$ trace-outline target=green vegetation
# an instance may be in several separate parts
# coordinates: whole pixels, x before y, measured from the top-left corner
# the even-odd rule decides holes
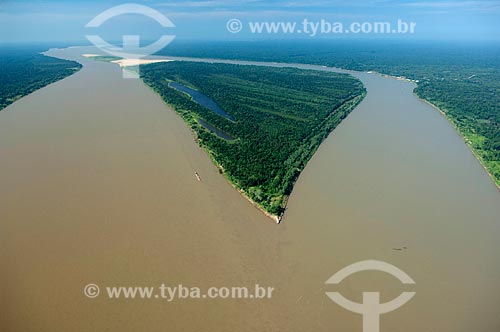
[[[374,71],[395,76],[401,76],[418,81],[415,94],[439,107],[454,125],[500,187],[500,47],[496,44],[475,43],[459,44],[448,42],[439,42],[363,41],[357,42],[336,40],[327,42],[259,42],[209,43],[195,47],[188,43],[173,45],[164,51],[171,55],[204,57],[318,64],[362,71]]]
[[[76,62],[53,58],[38,53],[42,50],[35,48],[6,48],[0,49],[0,110],[6,107],[20,98],[33,92],[49,84],[62,79],[72,74],[80,69],[81,65]]]
[[[365,91],[360,81],[348,75],[295,69],[186,62],[171,62],[141,66],[141,78],[181,115],[197,135],[198,142],[207,150],[215,162],[233,185],[242,191],[268,213],[279,216],[284,210],[287,199],[299,174],[320,144],[363,98]],[[169,86],[173,81],[195,89],[215,101],[220,108],[232,117],[233,121],[210,110],[192,100],[190,96]],[[225,140],[201,126],[199,121],[203,121],[231,136],[235,140]]]
[[[492,176],[496,183],[500,186],[500,70],[486,70],[478,68],[465,71],[457,71],[455,75],[448,75],[442,78],[427,79],[421,82],[415,92],[422,98],[437,106],[455,126]],[[465,76],[472,72],[476,73],[466,77]],[[451,76],[460,76],[455,79]]]

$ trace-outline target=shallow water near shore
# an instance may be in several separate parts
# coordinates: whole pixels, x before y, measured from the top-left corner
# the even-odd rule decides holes
[[[380,291],[384,303],[405,290],[416,291],[416,297],[402,308],[381,317],[381,331],[500,331],[500,262],[497,255],[500,232],[500,193],[446,118],[412,94],[413,83],[365,73],[352,73],[364,82],[368,92],[365,99],[320,147],[296,183],[282,225],[275,225],[226,182],[203,150],[196,145],[187,125],[139,80],[124,80],[118,65],[85,59],[81,54],[97,52],[90,47],[48,51],[49,55],[80,61],[84,66],[80,72],[17,101],[0,113],[0,262],[2,266],[0,300],[0,329],[11,332],[32,331],[362,331],[362,316],[343,310],[323,294],[337,288],[323,283],[333,274],[347,265],[366,259],[378,259],[398,266],[416,281],[415,287],[403,286],[392,277],[374,271],[352,276],[338,287],[346,297],[360,302],[364,291]],[[82,288],[90,282],[103,286],[152,286],[180,284],[205,288],[212,286],[274,286],[273,299],[259,300],[181,300],[167,303],[161,300],[87,299]],[[293,65],[308,69],[333,70],[319,66]]]

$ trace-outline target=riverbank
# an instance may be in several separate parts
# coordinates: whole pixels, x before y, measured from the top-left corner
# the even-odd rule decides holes
[[[365,96],[365,89],[360,81],[351,75],[293,68],[274,68],[262,66],[239,66],[235,64],[213,64],[191,61],[181,61],[170,64],[145,65],[140,70],[143,82],[157,92],[168,105],[184,118],[199,139],[199,144],[207,149],[215,164],[224,166],[226,177],[239,190],[244,191],[248,198],[278,224],[286,208],[286,202],[297,178],[324,139],[340,124]],[[202,91],[223,90],[230,98],[218,96],[219,100],[212,100],[210,95],[201,95],[213,105],[222,105],[215,110],[202,101],[193,99],[192,93],[179,92],[177,87],[172,87],[172,80],[181,81]],[[228,133],[235,140],[228,142],[217,138],[206,129],[200,119]],[[235,78],[247,83],[235,82]],[[195,119],[203,125],[194,124]],[[248,98],[252,94],[255,99]]]
[[[458,135],[462,138],[463,142],[467,145],[470,151],[475,157],[497,188],[500,190],[500,180],[496,178],[486,165],[486,163],[479,152],[475,148],[472,143],[471,138],[461,130],[459,126],[455,124],[454,118],[448,115],[448,113],[444,111],[436,105],[430,101],[418,95],[415,90],[418,87],[419,81],[410,79],[403,76],[395,76],[382,73],[375,71],[369,71],[368,74],[376,74],[386,78],[388,78],[405,81],[411,83],[416,84],[417,86],[412,93],[421,101],[427,104],[442,115],[455,129]]]
[[[6,246],[0,253],[5,271],[0,277],[8,286],[0,300],[3,321],[10,330],[52,332],[55,326],[64,331],[87,332],[89,319],[96,330],[164,332],[165,326],[184,331],[215,330],[222,332],[285,331],[360,331],[361,319],[327,299],[324,281],[344,267],[361,260],[376,259],[396,265],[418,282],[410,289],[419,295],[402,309],[383,318],[383,330],[417,332],[427,327],[443,332],[498,331],[500,296],[498,251],[500,195],[449,122],[413,96],[411,84],[357,72],[369,92],[364,100],[319,147],[297,181],[282,225],[276,228],[221,177],[203,149],[196,145],[187,125],[139,80],[124,80],[119,66],[83,59],[80,53],[97,53],[94,47],[53,51],[52,55],[84,62],[84,70],[21,99],[0,115],[0,184],[0,242]],[[271,299],[180,300],[169,303],[159,300],[108,301],[102,294],[96,299],[86,299],[81,290],[86,283],[95,283],[103,288],[115,285],[157,285],[163,282],[208,288],[214,286],[270,286],[276,289]],[[355,299],[372,284],[387,296],[401,294],[401,283],[366,272],[342,287],[346,297]],[[410,249],[401,252],[392,250],[404,245]],[[194,177],[195,170],[201,175],[202,185]]]
[[[479,153],[474,147],[470,138],[465,134],[460,129],[455,123],[452,117],[451,117],[445,112],[438,107],[438,106],[414,93],[421,101],[427,104],[437,111],[454,127],[456,131],[463,140],[464,142],[486,172],[498,189],[500,190],[500,181],[498,181],[490,171],[486,165],[483,159]]]
[[[177,110],[175,106],[164,101],[159,92],[154,89],[148,85],[141,79],[142,84],[151,91],[170,109],[178,116],[179,116],[184,123],[188,128],[193,139],[209,158],[214,166],[219,170],[219,172],[230,186],[240,193],[253,207],[257,209],[265,216],[273,221],[274,223],[279,224],[284,216],[272,214],[265,210],[265,208],[261,206],[256,202],[251,199],[242,189],[237,187],[228,177],[222,165],[217,162],[213,155],[213,151],[212,151],[205,145],[200,142],[198,137],[196,131],[191,128],[191,126],[196,125],[203,127],[199,122],[195,120],[194,114],[186,114],[186,112],[181,113]]]
[[[246,194],[244,190],[235,185],[227,175],[222,165],[220,165],[214,157],[212,151],[205,145],[200,143],[195,131],[191,129],[192,134],[194,139],[209,157],[212,162],[217,168],[229,185],[237,191],[249,202],[257,209],[268,218],[272,220],[275,224],[280,224],[284,214],[276,215],[271,213],[265,210],[265,208],[253,200]],[[178,114],[179,112],[176,111],[174,106],[164,102],[168,106]],[[286,210],[286,203],[284,207]]]
[[[413,92],[414,95],[420,100],[424,102],[442,114],[455,129],[459,135],[469,148],[472,153],[486,172],[495,185],[500,191],[500,180],[497,180],[488,167],[478,151],[474,147],[470,138],[465,134],[460,129],[455,123],[452,117],[450,117],[447,113],[442,111],[439,107],[424,98],[420,97],[417,93]],[[312,64],[291,64],[275,62],[271,63],[251,61],[241,61],[241,64],[257,65],[274,67],[277,66],[289,66],[295,68],[300,68],[300,66],[305,66],[310,67],[302,69],[308,69],[322,71],[329,71],[334,70],[337,68],[316,65]],[[347,72],[375,74],[385,78],[408,82],[409,83],[418,85],[420,81],[401,76],[395,76],[376,71],[370,71],[366,72],[350,70],[338,68],[342,71]],[[213,59],[191,58],[178,58],[179,60],[190,61],[206,61],[208,60],[223,63],[238,63],[238,60]],[[145,64],[166,61],[175,61],[177,57],[167,57],[170,59],[157,59],[162,57],[155,57],[155,60],[144,60],[140,63]],[[259,205],[252,201],[257,206]],[[258,208],[264,211],[262,208]]]

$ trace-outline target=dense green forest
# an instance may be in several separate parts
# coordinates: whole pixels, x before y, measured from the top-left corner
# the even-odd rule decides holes
[[[80,64],[76,62],[53,58],[39,54],[45,49],[36,47],[2,47],[0,50],[0,111],[18,99],[47,85],[64,78],[72,74],[81,68]]]
[[[164,50],[164,54],[179,56],[188,56],[251,60],[318,64],[362,71],[374,71],[395,76],[401,76],[418,81],[415,92],[422,98],[438,106],[455,126],[478,157],[486,167],[498,185],[500,185],[500,45],[483,43],[421,42],[386,41],[354,41],[332,40],[312,42],[283,41],[261,42],[213,42],[195,46],[191,43],[174,43]]]
[[[183,117],[197,135],[198,142],[206,149],[228,179],[267,212],[279,216],[284,210],[287,199],[299,174],[320,144],[363,98],[365,93],[362,83],[349,75],[287,68],[278,68],[185,62],[160,63],[141,66],[141,78]],[[195,102],[190,96],[171,87],[170,82],[176,82],[197,90],[214,101],[230,118],[222,116]],[[231,136],[232,140],[223,139],[200,125],[204,122]]]

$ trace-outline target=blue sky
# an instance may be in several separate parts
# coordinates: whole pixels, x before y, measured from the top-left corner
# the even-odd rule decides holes
[[[355,22],[367,22],[382,21],[395,22],[399,19],[417,23],[415,35],[397,36],[402,38],[457,40],[500,40],[500,0],[466,0],[462,1],[394,0],[326,1],[322,0],[292,1],[278,0],[271,1],[255,0],[198,0],[194,1],[144,0],[135,1],[97,0],[80,1],[44,0],[0,0],[0,42],[60,41],[65,42],[83,42],[90,29],[84,27],[91,19],[104,10],[116,5],[131,2],[146,5],[158,10],[171,20],[177,27],[166,30],[150,19],[134,15],[125,15],[117,17],[99,27],[99,34],[114,41],[124,34],[140,34],[143,39],[154,39],[163,34],[175,34],[178,40],[235,40],[281,38],[309,38],[304,36],[290,35],[256,35],[244,30],[238,34],[230,34],[226,28],[226,23],[229,19],[236,18],[247,24],[251,21],[285,21],[300,22],[306,18],[311,21],[324,19],[330,22],[341,22],[346,25]],[[331,35],[321,35],[314,38],[331,38]],[[371,35],[363,35],[363,38],[371,38]]]

